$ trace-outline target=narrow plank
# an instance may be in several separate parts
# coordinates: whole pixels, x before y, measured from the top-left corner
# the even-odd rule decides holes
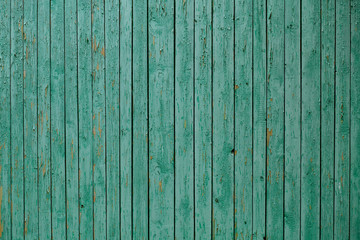
[[[10,145],[11,135],[10,128],[11,130],[10,99],[10,46],[11,48],[10,41],[10,11],[11,5],[10,1],[0,1],[0,41],[1,45],[0,56],[0,118],[1,125],[0,132],[0,207],[0,239],[11,239],[11,205],[10,201],[11,185],[11,177],[10,173],[11,169],[11,164]]]
[[[358,43],[360,43],[360,2],[356,1],[351,1],[351,51],[350,49],[351,55],[351,100],[351,123],[350,130],[351,128],[350,149],[351,149],[350,182],[350,239],[360,239],[360,228],[358,227],[360,224],[360,215],[358,214],[360,209],[360,133],[360,70],[358,66],[360,65],[360,47]]]
[[[335,99],[334,92],[335,52],[335,0],[323,0],[321,4],[322,11],[321,26],[321,218],[320,235],[322,240],[333,239],[334,227],[334,162],[334,138],[335,134],[334,123],[334,103]]]
[[[25,191],[24,205],[25,227],[24,232],[25,238],[34,239],[38,238],[38,203],[37,178],[38,174],[37,159],[37,37],[37,1],[33,0],[28,1],[24,1],[24,51],[23,55],[25,56],[24,61],[24,181]]]
[[[38,24],[38,37],[37,39],[38,43],[38,119],[38,163],[39,173],[38,177],[39,207],[39,239],[51,239],[51,186],[50,163],[50,146],[51,142],[50,135],[50,1],[46,0],[38,0]]]
[[[149,238],[154,239],[165,239],[174,238],[174,169],[174,144],[175,139],[174,126],[174,57],[174,1],[165,0],[160,2],[148,1],[148,21],[149,27],[148,31],[149,63],[149,125],[149,192],[150,196],[149,211]]]
[[[284,1],[278,0],[271,0],[267,2],[267,37],[268,41],[267,58],[267,133],[267,194],[266,230],[267,235],[267,239],[283,239],[283,218],[284,208],[283,210],[284,192],[284,141],[284,97],[285,93],[284,84],[284,11]]]
[[[194,69],[193,71],[194,61],[194,46],[193,42],[194,38],[194,0],[179,2],[175,3],[175,27],[176,31],[175,42],[175,117],[175,131],[176,135],[175,148],[175,239],[194,239],[194,181],[194,168],[193,137],[194,129],[193,114],[194,110],[193,105]]]
[[[24,8],[22,0],[15,1],[11,1],[11,83],[11,134],[11,177],[11,199],[10,197],[12,213],[12,233],[11,238],[20,239],[24,237],[25,224],[24,223],[24,181],[23,177],[24,158],[23,139],[24,121],[23,94],[24,64],[23,59],[24,25],[23,18]]]
[[[65,154],[66,158],[66,203],[67,213],[66,217],[67,229],[67,238],[74,239],[79,237],[79,203],[78,198],[79,194],[78,189],[78,170],[79,172],[78,163],[78,100],[77,95],[78,91],[77,84],[77,1],[65,1],[65,80],[65,108],[66,134],[65,138],[66,148]]]
[[[93,137],[92,132],[92,89],[91,48],[91,0],[78,0],[78,9],[77,14],[78,22],[77,26],[78,30],[78,87],[79,91],[78,95],[79,113],[79,132],[78,136],[79,140],[79,184],[80,212],[79,216],[80,228],[80,239],[93,239],[93,190],[92,171],[93,167],[92,156],[92,141]]]
[[[253,239],[258,240],[263,240],[265,237],[265,210],[266,202],[265,198],[266,182],[266,119],[266,48],[266,0],[253,0],[253,26],[254,26],[252,34],[253,34],[253,219],[252,223],[253,233]]]
[[[285,110],[285,117],[284,121],[285,129],[284,143],[285,145],[284,168],[285,172],[284,189],[284,239],[300,239],[300,161],[301,157],[300,148],[300,135],[301,131],[300,118],[300,70],[300,2],[295,0],[285,1],[285,44],[284,48],[285,54]]]
[[[301,239],[319,239],[320,225],[319,221],[320,217],[320,139],[320,56],[320,2],[305,0],[302,3],[302,25],[301,29],[302,33],[302,90],[301,143]]]
[[[120,171],[119,160],[119,139],[119,73],[119,2],[114,0],[105,0],[105,55],[106,56],[105,60],[106,90],[106,133],[106,166],[107,196],[107,201],[106,205],[107,211],[107,239],[120,239],[120,204],[119,193],[120,189],[119,176]]]
[[[213,230],[213,238],[219,238],[234,239],[234,170],[234,156],[235,152],[234,147],[234,60],[234,25],[233,21],[234,9],[234,1],[220,0],[213,1],[213,142],[214,146],[213,151],[213,214],[212,218]]]
[[[106,94],[105,85],[105,48],[104,9],[104,0],[92,0],[92,13],[91,17],[92,23],[92,75],[93,79],[92,82],[93,86],[92,93],[92,107],[93,121],[92,119],[93,131],[92,153],[93,161],[93,202],[94,222],[93,229],[94,239],[101,239],[106,238],[106,176],[105,141],[106,130],[105,127],[105,116],[106,112],[105,99]]]
[[[65,178],[66,172],[65,141],[65,116],[64,112],[65,108],[65,76],[64,72],[65,68],[64,37],[64,0],[52,1],[50,3],[51,45],[51,68],[50,98],[51,104],[50,115],[51,123],[51,175],[52,222],[52,239],[61,239],[66,237],[66,184]]]
[[[212,177],[212,106],[212,73],[211,64],[212,28],[211,24],[212,16],[212,5],[210,1],[204,0],[195,0],[195,42],[194,57],[195,65],[194,69],[195,87],[195,113],[194,117],[195,139],[195,190],[195,239],[211,239],[211,231],[212,197],[211,193],[212,189],[211,181]]]
[[[335,88],[335,195],[334,238],[337,239],[341,238],[344,239],[349,239],[349,200],[350,152],[350,0],[345,1],[336,1],[336,44],[335,49],[336,55],[335,62],[335,79],[336,83]]]
[[[149,227],[148,218],[148,104],[147,99],[148,89],[148,70],[147,66],[148,58],[147,31],[148,27],[147,20],[147,0],[138,1],[133,1],[133,76],[133,142],[134,147],[135,145],[135,150],[133,153],[133,168],[136,174],[133,175],[133,223],[132,227],[133,231],[133,239],[148,239],[148,225]]]
[[[235,87],[235,131],[234,129],[235,139],[235,179],[235,239],[252,239],[252,166],[253,162],[252,155],[252,102],[253,97],[252,88],[253,84],[252,73],[252,24],[253,16],[252,1],[245,0],[235,1]]]
[[[132,111],[133,107],[132,102],[132,1],[125,1],[120,4],[120,83],[120,151],[121,155],[120,160],[121,170],[120,174],[121,200],[121,238],[126,239],[130,239],[132,235],[132,156]]]

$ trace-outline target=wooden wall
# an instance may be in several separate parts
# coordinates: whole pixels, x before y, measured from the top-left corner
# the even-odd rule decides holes
[[[360,0],[75,0],[0,0],[0,239],[202,239],[252,239],[256,240],[311,239],[360,239]]]

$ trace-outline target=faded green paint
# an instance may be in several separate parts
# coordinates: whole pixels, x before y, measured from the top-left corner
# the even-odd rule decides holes
[[[35,1],[3,0],[0,6],[0,239],[257,239],[359,239],[360,137],[359,4],[356,0],[289,1],[275,0],[186,0],[182,1],[164,0],[157,1],[143,0],[122,1],[108,0],[43,0]]]
[[[194,83],[194,52],[194,35],[194,0],[188,0],[183,2],[175,2],[175,15],[176,23],[175,27],[176,31],[175,42],[175,118],[175,134],[176,138],[175,143],[175,232],[175,239],[194,239],[194,197],[193,193],[194,165],[194,154],[193,150],[194,138],[194,123],[193,119],[194,107],[193,97]]]
[[[318,239],[320,231],[320,138],[320,82],[320,34],[321,30],[320,19],[320,2],[314,2],[310,0],[302,1],[302,20],[301,32],[302,36],[301,55],[302,66],[301,73],[301,166],[301,224],[301,239]]]

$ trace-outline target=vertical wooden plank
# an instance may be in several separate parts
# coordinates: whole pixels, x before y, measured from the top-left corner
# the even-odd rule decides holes
[[[360,137],[360,70],[358,66],[360,65],[360,45],[359,47],[360,39],[360,1],[351,1],[351,51],[351,102],[351,137],[350,141],[351,157],[350,162],[351,160],[350,191],[350,239],[360,239],[360,228],[358,227],[360,224],[360,214],[358,214],[360,209]]]
[[[93,231],[94,233],[94,239],[101,239],[106,238],[106,188],[105,175],[106,171],[105,156],[105,137],[106,133],[105,124],[105,115],[106,111],[105,106],[105,97],[106,93],[105,88],[105,47],[104,12],[104,0],[92,0],[92,13],[91,17],[92,21],[92,66],[93,88],[92,92],[93,136],[92,150],[93,162],[93,185],[94,225]]]
[[[358,44],[360,41],[360,3],[356,1],[351,1],[351,128],[351,141],[350,139],[351,147],[351,181],[350,192],[351,196],[350,203],[350,238],[353,239],[360,238],[360,229],[357,227],[360,223],[360,215],[358,214],[360,206],[360,195],[359,197],[360,189],[360,162],[359,164],[360,156],[360,148],[358,147],[360,142],[360,98],[359,100],[360,92],[360,72],[358,67],[360,60],[360,49]]]
[[[253,27],[253,92],[253,223],[253,239],[262,240],[265,238],[265,209],[266,171],[266,88],[266,24],[266,0],[253,0]]]
[[[350,174],[349,170],[350,148],[350,95],[350,0],[345,1],[336,1],[336,56],[335,79],[336,83],[335,88],[335,168],[335,207],[334,238],[337,239],[341,238],[345,239],[349,239],[349,178]]]
[[[80,239],[93,239],[93,190],[92,171],[93,167],[92,158],[92,140],[94,136],[92,134],[92,80],[91,57],[91,0],[78,0],[78,9],[77,13],[78,21],[78,74],[78,87],[79,91],[78,95],[79,113],[79,183],[80,213],[79,217],[80,225]]]
[[[234,147],[234,54],[234,34],[233,13],[234,1],[220,0],[214,0],[213,11],[213,93],[213,142],[214,146],[213,151],[213,212],[212,220],[213,228],[213,238],[219,237],[229,239],[234,237],[234,186],[234,156],[235,152]]]
[[[267,205],[266,226],[268,239],[283,239],[283,209],[284,165],[284,89],[284,13],[284,1],[280,0],[269,0],[267,3],[267,36],[268,41],[267,60],[267,132],[267,186]]]
[[[204,238],[211,239],[211,215],[212,211],[211,194],[212,188],[211,181],[212,177],[211,173],[212,165],[212,91],[212,74],[211,63],[212,29],[211,25],[212,15],[212,6],[211,1],[203,0],[195,0],[195,59],[195,67],[194,72],[195,76],[195,121],[194,125],[195,131],[195,190],[195,238],[200,239]]]
[[[121,192],[121,237],[124,239],[130,239],[132,235],[132,125],[132,48],[132,1],[122,1],[120,4],[120,146],[121,160],[120,164],[121,168],[120,176]]]
[[[0,203],[0,239],[11,239],[11,205],[10,201],[11,185],[11,174],[10,141],[11,135],[10,128],[11,130],[10,102],[10,59],[10,27],[11,1],[1,1],[0,4],[0,74],[0,120],[1,124],[0,133]]]
[[[252,91],[252,36],[253,2],[247,0],[235,1],[235,87],[234,85],[235,93],[235,148],[234,152],[235,156],[235,220],[235,239],[251,239],[252,235],[252,148],[252,98],[253,100]]]
[[[320,2],[316,2],[308,0],[303,0],[302,5],[302,24],[301,28],[302,34],[302,92],[301,141],[301,239],[315,239],[319,238],[320,190]]]
[[[37,180],[38,173],[37,168],[37,37],[37,2],[34,0],[29,1],[24,1],[24,50],[23,55],[25,56],[24,61],[24,179],[25,193],[24,204],[25,228],[24,230],[25,238],[34,239],[38,238],[38,203]]]
[[[284,12],[285,10],[285,44],[284,48],[285,54],[285,110],[284,128],[285,133],[284,140],[285,147],[284,166],[285,171],[284,190],[284,239],[300,239],[300,158],[300,135],[301,131],[300,124],[300,53],[300,2],[295,0],[285,1]]]
[[[111,0],[106,0],[105,3],[105,57],[106,93],[106,147],[106,161],[107,201],[106,205],[107,211],[107,239],[120,239],[120,205],[119,192],[120,188],[119,177],[120,170],[119,161],[119,139],[119,73],[119,1]]]
[[[174,126],[174,32],[174,1],[170,0],[158,1],[160,2],[148,1],[148,21],[149,27],[148,31],[149,59],[149,176],[149,192],[150,196],[149,211],[149,238],[154,239],[168,239],[174,237],[174,143],[175,139]]]
[[[147,20],[147,0],[137,0],[133,2],[133,76],[133,145],[135,146],[135,150],[133,153],[133,168],[136,174],[133,175],[133,232],[133,239],[148,239],[148,225],[149,227],[148,218],[148,104],[147,99],[148,87],[148,70],[147,66],[148,58],[147,31],[148,27]]]
[[[66,132],[65,140],[66,144],[66,187],[67,229],[67,237],[71,239],[79,238],[79,222],[78,179],[78,118],[78,108],[77,95],[78,91],[77,86],[77,1],[65,1],[65,110]]]
[[[334,138],[335,134],[334,130],[334,102],[335,98],[334,94],[335,50],[335,0],[323,0],[321,4],[321,85],[321,222],[320,231],[321,239],[325,240],[329,239],[333,239],[334,227],[334,162]]]
[[[38,37],[37,39],[38,43],[38,119],[38,162],[39,174],[38,176],[39,180],[38,184],[39,188],[38,190],[39,194],[39,239],[51,239],[51,186],[50,163],[50,146],[51,142],[50,137],[50,0],[38,0],[38,24]]]
[[[52,217],[52,238],[57,239],[62,239],[66,237],[66,197],[65,192],[66,188],[65,177],[65,168],[66,164],[65,149],[65,116],[64,112],[65,108],[64,104],[65,96],[65,77],[64,72],[65,68],[64,63],[65,63],[64,44],[64,0],[60,0],[58,1],[50,1],[51,33],[51,83],[50,84],[51,114],[51,176]]]
[[[11,195],[12,223],[12,238],[19,239],[24,237],[24,204],[23,200],[24,194],[23,166],[24,168],[23,135],[24,112],[23,105],[23,80],[24,76],[23,71],[24,71],[23,58],[23,46],[24,30],[23,13],[24,9],[22,0],[18,0],[16,1],[11,1],[11,80],[11,144]]]
[[[175,42],[175,129],[176,136],[175,147],[175,239],[194,239],[194,191],[193,186],[194,174],[193,135],[193,114],[194,110],[193,106],[194,76],[193,63],[194,49],[193,43],[194,37],[194,0],[186,0],[182,2],[175,2],[175,27],[176,31]]]

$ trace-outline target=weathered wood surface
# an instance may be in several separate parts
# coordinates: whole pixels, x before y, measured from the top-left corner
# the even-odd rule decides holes
[[[0,239],[289,239],[360,239],[360,211],[360,3],[356,0],[285,0],[161,0],[157,1],[143,0],[120,1],[112,0],[2,0],[0,4]]]

